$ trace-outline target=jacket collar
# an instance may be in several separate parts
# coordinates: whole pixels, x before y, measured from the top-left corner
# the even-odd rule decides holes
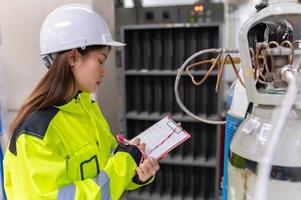
[[[91,95],[90,93],[80,92],[77,95],[69,101],[63,101],[65,100],[60,101],[53,105],[56,107],[62,111],[63,111],[76,114],[84,114],[92,109],[92,104]]]

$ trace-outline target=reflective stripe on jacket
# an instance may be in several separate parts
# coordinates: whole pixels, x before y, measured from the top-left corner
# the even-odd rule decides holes
[[[132,181],[135,174],[137,163],[130,153],[123,151],[118,151],[113,154],[118,144],[111,133],[107,123],[99,109],[97,103],[91,101],[90,94],[84,93],[80,93],[77,97],[64,104],[37,111],[29,115],[19,126],[15,131],[12,137],[4,158],[4,168],[5,188],[8,198],[14,200],[65,199],[77,199],[90,200],[99,199],[106,200],[111,199],[115,200],[120,198],[125,189],[134,189],[142,186]]]

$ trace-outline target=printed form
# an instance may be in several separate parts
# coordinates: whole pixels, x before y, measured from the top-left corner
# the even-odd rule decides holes
[[[166,116],[166,117],[156,123],[135,137],[134,139],[138,137],[139,138],[141,139],[141,143],[145,143],[146,147],[145,152],[146,156],[151,156],[159,160],[163,157],[169,152],[176,147],[191,137],[191,135],[181,127],[181,125],[177,123],[168,116]]]

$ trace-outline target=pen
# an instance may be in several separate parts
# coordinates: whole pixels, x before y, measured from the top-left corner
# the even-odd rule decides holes
[[[123,135],[119,134],[116,135],[117,141],[119,141],[121,143],[128,145],[134,145],[134,144],[130,142],[130,141],[125,138],[124,137]]]

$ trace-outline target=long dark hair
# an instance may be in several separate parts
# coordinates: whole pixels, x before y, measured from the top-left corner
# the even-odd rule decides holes
[[[50,68],[37,85],[29,96],[25,101],[19,110],[17,115],[10,125],[9,130],[11,136],[15,130],[18,126],[29,114],[33,112],[41,109],[46,108],[62,100],[65,96],[70,88],[74,88],[71,94],[76,94],[75,79],[68,60],[68,51],[64,51],[58,53],[53,63]],[[77,50],[82,56],[86,56],[90,52],[96,50],[100,50],[104,48],[112,48],[109,46],[96,45],[98,46],[89,46],[84,49],[78,48]]]

